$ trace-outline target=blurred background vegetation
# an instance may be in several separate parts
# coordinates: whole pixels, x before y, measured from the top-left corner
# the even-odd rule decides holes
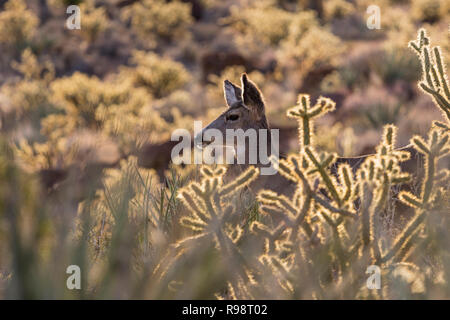
[[[417,88],[422,66],[413,51],[407,48],[408,41],[415,39],[419,28],[425,27],[434,44],[441,45],[447,66],[450,61],[450,2],[445,0],[183,0],[177,1],[155,0],[0,0],[0,298],[212,298],[217,292],[215,284],[204,280],[205,275],[220,283],[226,271],[209,267],[216,258],[213,250],[206,248],[190,279],[197,287],[177,295],[167,293],[165,288],[152,285],[152,270],[157,268],[168,246],[189,233],[178,222],[185,213],[177,197],[178,189],[199,176],[196,166],[170,166],[170,134],[177,128],[193,129],[193,120],[211,121],[224,110],[222,83],[225,78],[239,84],[239,76],[244,71],[260,87],[266,100],[268,117],[272,127],[282,129],[282,152],[298,151],[297,122],[286,117],[286,110],[296,104],[297,93],[309,93],[313,101],[322,94],[336,101],[336,110],[316,122],[316,141],[318,149],[349,156],[374,152],[384,125],[393,122],[399,127],[397,146],[406,145],[413,134],[426,135],[433,120],[443,119],[430,97]],[[82,291],[68,291],[65,285],[67,265],[78,264],[82,270]],[[69,30],[65,27],[66,9],[72,3],[81,7],[81,30]],[[374,4],[381,7],[381,30],[369,30],[366,25],[368,6]],[[242,200],[241,206],[249,220],[259,218],[254,202]]]

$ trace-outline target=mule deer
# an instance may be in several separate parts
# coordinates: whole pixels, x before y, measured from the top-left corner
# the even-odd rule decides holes
[[[199,147],[203,147],[213,141],[204,141],[203,137],[206,131],[210,129],[215,129],[220,131],[224,137],[229,129],[235,130],[240,129],[245,131],[249,129],[254,129],[259,133],[259,129],[263,129],[272,130],[269,125],[265,112],[265,103],[262,94],[256,85],[244,73],[241,77],[241,88],[227,80],[224,81],[224,94],[227,105],[227,110],[203,129],[195,138],[195,144]],[[262,188],[272,190],[284,194],[292,194],[295,188],[295,186],[279,174],[273,175],[262,175],[255,181],[251,185],[252,191],[257,191]],[[402,170],[412,173],[416,173],[418,168],[417,164],[421,162],[421,156],[411,145],[398,149],[410,152],[411,155],[410,160],[402,163]],[[332,173],[336,175],[338,163],[348,163],[355,172],[369,155],[365,155],[357,157],[339,157],[330,169]],[[234,164],[228,169],[227,178],[231,179],[243,171],[248,164],[246,161],[246,164]],[[266,150],[272,150],[272,145],[271,136],[269,133],[267,140]],[[246,159],[249,159],[249,140],[246,140],[245,150],[247,150]],[[258,159],[256,166],[263,166]],[[258,144],[257,149],[263,147]]]

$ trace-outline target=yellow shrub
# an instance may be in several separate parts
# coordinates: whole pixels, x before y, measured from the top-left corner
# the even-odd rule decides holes
[[[22,46],[29,42],[33,36],[39,21],[36,15],[32,11],[27,9],[25,1],[21,0],[9,0],[5,5],[5,11],[0,12],[0,43],[3,43],[14,46]]]
[[[313,70],[322,68],[328,66],[336,66],[344,49],[342,41],[324,28],[318,27],[307,28],[305,32],[301,27],[291,28],[292,31],[286,40],[281,43],[282,49],[279,53],[280,58],[283,64],[289,65],[290,61],[294,61],[295,65],[300,66],[299,71],[303,76]]]
[[[84,37],[90,42],[95,41],[99,35],[107,29],[109,25],[109,21],[107,17],[105,8],[100,7],[96,9],[93,1],[88,1],[80,4],[81,14],[81,32]]]
[[[141,39],[152,46],[158,37],[167,40],[176,39],[186,34],[187,29],[192,22],[192,18],[190,14],[191,5],[177,1],[172,1],[168,3],[163,0],[144,0],[136,3],[129,9],[124,12],[123,17],[126,19],[130,18],[132,27]]]
[[[355,10],[353,4],[345,0],[330,0],[324,2],[324,9],[325,15],[327,19],[336,18],[341,18],[346,16],[354,12]]]
[[[413,19],[423,22],[427,22],[432,23],[438,21],[445,16],[449,12],[450,8],[448,1],[444,0],[416,0],[412,2],[412,8],[411,8]]]
[[[144,87],[150,93],[157,98],[161,98],[182,87],[191,79],[187,71],[182,64],[167,58],[163,58],[154,53],[146,53],[142,51],[137,51],[133,53],[132,62],[137,66],[132,69],[123,69],[129,75],[135,85]]]
[[[257,46],[262,44],[267,45],[276,45],[287,36],[288,32],[289,26],[294,16],[292,13],[272,6],[266,6],[264,2],[261,6],[259,3],[247,8],[242,8],[238,6],[231,7],[231,15],[223,20],[223,23],[229,23],[233,29],[239,32],[239,36],[238,40],[239,44],[246,46]]]

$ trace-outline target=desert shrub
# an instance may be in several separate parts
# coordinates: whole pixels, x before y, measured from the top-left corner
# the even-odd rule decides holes
[[[412,2],[412,7],[411,9],[413,17],[417,20],[423,22],[427,22],[432,23],[440,20],[444,15],[448,13],[449,8],[448,2],[440,0],[417,0]]]
[[[348,96],[344,104],[342,111],[347,122],[350,118],[359,119],[357,126],[370,127],[377,129],[381,128],[385,125],[391,123],[397,123],[399,119],[406,115],[406,110],[407,102],[404,101],[404,98],[394,94],[390,91],[380,86],[372,84],[362,89],[355,90],[355,92]]]
[[[387,8],[390,4],[389,5],[390,0],[359,0],[354,2],[355,6],[356,6],[361,10],[366,10],[368,6],[372,5],[376,5],[380,7],[381,8]]]
[[[279,55],[284,64],[289,65],[290,61],[295,63],[296,66],[299,66],[299,72],[304,75],[313,70],[321,69],[325,67],[336,66],[339,60],[339,56],[343,50],[342,42],[335,36],[324,28],[320,27],[312,27],[307,24],[304,26],[302,22],[299,26],[294,21],[291,26],[289,36],[281,44],[281,49]]]
[[[420,75],[420,64],[411,52],[407,51],[404,48],[399,50],[390,50],[375,58],[372,62],[371,69],[382,79],[383,83],[391,84],[398,80],[403,80],[409,82],[413,82],[417,81]]]
[[[355,9],[352,3],[348,1],[344,0],[333,0],[331,1],[325,1],[324,4],[324,10],[325,16],[327,19],[336,18],[342,18],[354,12]]]
[[[40,81],[21,81],[12,85],[6,85],[1,88],[0,93],[6,96],[10,109],[9,114],[17,125],[21,120],[24,123],[32,124],[29,131],[24,135],[33,138],[39,138],[40,120],[55,111],[51,98],[48,91],[48,86],[44,83]],[[8,123],[8,127],[12,125],[12,123]]]
[[[383,29],[386,30],[387,40],[383,47],[387,50],[400,50],[405,51],[405,47],[411,38],[415,37],[416,32],[416,28],[414,20],[405,8],[399,7],[395,7],[386,11],[383,15]]]
[[[54,97],[55,101],[68,117],[73,119],[67,123],[73,122],[78,126],[92,128],[94,129],[100,127],[107,111],[117,105],[127,105],[127,109],[135,113],[150,99],[144,90],[134,92],[132,95],[130,91],[130,84],[124,83],[119,84],[102,81],[96,77],[90,77],[80,73],[75,73],[70,77],[62,78],[54,81],[51,85],[51,89],[54,93]]]
[[[114,143],[118,146],[121,154],[129,154],[139,149],[144,143],[165,141],[170,138],[171,131],[175,128],[183,127],[190,128],[192,124],[191,118],[185,117],[177,110],[171,107],[163,111],[168,117],[166,121],[151,103],[152,97],[149,91],[157,96],[167,94],[183,85],[188,75],[180,64],[153,56],[137,53],[135,58],[141,63],[135,74],[130,70],[125,71],[109,81],[103,81],[94,76],[90,77],[84,74],[76,72],[72,76],[58,79],[47,83],[47,87],[34,87],[44,82],[27,82],[23,84],[25,89],[30,87],[36,95],[30,98],[24,96],[28,91],[21,91],[11,97],[22,103],[22,107],[26,106],[27,99],[35,98],[29,101],[30,105],[36,107],[38,102],[42,104],[49,103],[54,112],[45,115],[40,123],[40,130],[45,140],[38,143],[22,142],[18,147],[18,155],[30,168],[51,168],[76,162],[81,147],[78,141],[87,131],[95,142],[87,143],[95,149],[95,144],[104,144],[106,149],[102,151],[114,155],[110,158],[117,158]],[[145,90],[141,85],[147,85]],[[98,160],[97,154],[93,158]],[[91,141],[88,137],[85,141]],[[38,90],[44,88],[43,92]],[[95,151],[84,152],[91,153]]]
[[[88,165],[109,166],[113,165],[118,162],[120,155],[117,145],[113,140],[98,132],[87,130],[80,130],[63,137],[46,139],[42,142],[33,142],[33,139],[21,140],[13,148],[17,161],[23,169],[29,172],[40,172],[43,170],[66,170],[74,166],[90,166]]]
[[[333,71],[333,72],[324,77],[322,81],[321,82],[320,87],[321,91],[327,93],[331,92],[335,92],[339,90],[344,88],[345,85],[341,76],[338,71]]]
[[[261,44],[274,46],[287,36],[289,27],[294,15],[289,12],[271,5],[270,2],[264,1],[260,3],[255,3],[251,6],[247,7],[234,6],[230,8],[231,15],[223,19],[221,23],[229,24],[234,30],[238,32],[238,44],[256,50]]]
[[[82,19],[81,34],[90,42],[95,41],[101,33],[105,31],[108,27],[109,21],[107,17],[105,8],[100,7],[96,8],[93,0],[81,3],[80,7]]]
[[[413,53],[403,47],[398,49],[398,43],[393,46],[388,46],[383,50],[376,53],[372,52],[347,62],[339,64],[336,70],[324,77],[322,84],[322,88],[328,90],[327,92],[331,92],[338,89],[345,89],[366,88],[372,81],[380,81],[384,84],[391,86],[398,81],[403,81],[409,83],[417,81],[420,75],[421,68],[419,63]]]
[[[280,46],[277,52],[277,56],[280,61],[280,67],[283,69],[289,69],[294,68],[296,71],[296,77],[303,78],[312,71],[316,70],[320,71],[331,67],[335,67],[339,59],[339,55],[343,49],[341,41],[324,27],[320,26],[319,22],[314,11],[302,11],[294,16],[289,27],[288,35],[284,40],[280,42]]]
[[[80,128],[87,128],[100,131],[104,134],[117,138],[123,152],[127,153],[153,134],[159,135],[169,130],[166,126],[166,122],[160,117],[158,112],[152,109],[148,103],[152,100],[146,90],[142,88],[135,88],[130,79],[126,81],[114,80],[110,82],[104,82],[95,77],[88,77],[80,73],[76,73],[70,77],[56,80],[50,85],[54,93],[53,98],[57,106],[63,110],[65,114],[53,114],[43,120],[43,133],[52,138],[62,137],[71,133]]]
[[[298,41],[310,30],[319,26],[319,22],[317,18],[317,14],[313,11],[309,10],[310,11],[304,11],[297,14],[290,25],[288,30],[290,39],[292,41]]]
[[[405,4],[410,2],[410,0],[390,0],[390,4],[391,3],[395,5],[400,4]]]
[[[364,87],[368,84],[369,80],[370,73],[370,69],[366,62],[362,61],[358,66],[358,68],[353,68],[351,65],[347,64],[342,65],[323,79],[323,84],[325,89],[327,86],[331,89],[347,88],[352,89],[359,87]]]
[[[39,22],[38,18],[32,11],[27,9],[25,1],[21,0],[9,0],[5,5],[5,10],[0,13],[0,42],[15,47],[13,48],[19,49],[27,45],[32,38]]]
[[[137,68],[127,68],[107,81],[77,72],[71,76],[53,80],[51,71],[46,73],[36,65],[36,58],[26,51],[22,63],[16,66],[18,70],[25,73],[25,79],[12,87],[2,87],[12,104],[24,112],[33,107],[42,114],[35,119],[41,134],[38,142],[33,138],[18,144],[17,156],[29,168],[39,169],[66,166],[80,160],[81,154],[85,154],[86,158],[97,162],[104,158],[107,164],[116,158],[117,146],[121,154],[129,154],[135,152],[146,142],[160,142],[168,140],[173,129],[181,127],[192,128],[192,121],[191,117],[186,117],[171,105],[163,109],[164,119],[156,108],[164,106],[164,99],[152,104],[153,96],[160,98],[166,96],[185,85],[189,79],[189,75],[182,65],[169,59],[163,59],[152,53],[136,52],[132,61],[137,64]],[[103,157],[95,151],[97,144],[102,144],[106,147],[102,152],[110,155]],[[18,85],[21,91],[15,91]],[[35,132],[30,135],[36,136]]]
[[[96,143],[106,146],[102,152],[115,158],[117,153],[115,143],[119,145],[121,152],[126,154],[137,148],[149,136],[148,132],[158,132],[158,127],[163,133],[166,122],[160,118],[158,112],[149,112],[144,108],[151,98],[144,89],[133,88],[130,82],[104,82],[95,77],[89,77],[80,73],[76,73],[69,77],[63,78],[53,81],[49,86],[51,95],[47,96],[54,111],[46,116],[40,122],[41,132],[45,140],[40,142],[24,141],[19,144],[17,151],[18,157],[31,168],[48,168],[66,166],[79,160],[76,155],[82,153],[88,154],[94,152]],[[98,160],[98,154],[87,158],[93,158]],[[86,130],[91,133],[84,137]],[[92,151],[83,151],[87,147]],[[107,139],[112,137],[113,141]]]
[[[136,65],[136,68],[130,69],[124,69],[125,73],[129,73],[132,80],[135,85],[144,87],[150,93],[157,98],[163,97],[178,89],[182,88],[189,81],[190,77],[187,71],[182,64],[174,61],[168,58],[161,57],[154,53],[146,53],[142,51],[135,51],[131,62]]]
[[[52,6],[62,6],[67,8],[68,6],[73,5],[79,5],[83,3],[85,1],[81,0],[47,0],[48,3]]]
[[[42,80],[47,83],[48,83],[54,79],[54,66],[48,60],[41,64],[39,62],[35,54],[30,50],[32,49],[26,48],[22,54],[20,63],[14,61],[11,66],[16,70],[22,74],[25,80]]]
[[[21,59],[20,63],[15,61],[11,63],[12,68],[21,73],[24,78],[7,84],[0,88],[0,93],[5,96],[8,102],[10,113],[16,125],[24,120],[27,124],[31,124],[31,128],[27,134],[28,137],[34,137],[39,138],[37,134],[40,128],[40,120],[55,110],[54,109],[49,90],[49,84],[54,78],[54,66],[47,60],[40,64],[35,56],[28,47],[22,53]],[[9,127],[14,127],[10,122]]]
[[[23,79],[10,86],[3,86],[1,90],[4,90],[6,96],[10,97],[10,100],[16,110],[21,111],[30,112],[34,109],[45,111],[45,106],[50,104],[50,98],[48,92],[48,87],[50,83],[54,78],[54,67],[48,60],[40,64],[32,51],[28,48],[23,51],[20,63],[14,61],[11,66],[23,75]]]
[[[170,111],[174,108],[183,114],[187,114],[194,115],[199,113],[198,106],[198,102],[194,100],[191,92],[184,90],[176,90],[167,96],[163,98],[159,99],[155,101],[154,106],[160,113],[162,117],[168,120],[173,120],[172,111]]]
[[[301,65],[300,72],[304,75],[314,69],[335,64],[342,48],[339,39],[326,29],[320,25],[315,12],[311,10],[294,13],[272,6],[270,2],[255,3],[248,7],[232,7],[230,16],[223,19],[222,23],[227,23],[238,32],[237,41],[241,48],[245,48],[246,54],[252,53],[257,54],[263,52],[262,48],[270,46],[275,48],[281,65]]]
[[[129,10],[125,10],[123,16],[126,19],[131,19],[131,26],[141,39],[151,46],[155,45],[157,39],[169,40],[173,40],[185,35],[189,26],[192,22],[192,18],[190,13],[191,5],[187,3],[183,3],[179,1],[172,1],[168,3],[162,0],[145,0],[134,3]]]
[[[364,106],[364,110],[362,112],[365,117],[365,120],[374,128],[380,128],[384,125],[388,123],[395,123],[398,119],[401,114],[401,111],[404,110],[401,103],[397,101],[397,103],[393,105],[386,104],[380,103],[382,104],[369,104]]]

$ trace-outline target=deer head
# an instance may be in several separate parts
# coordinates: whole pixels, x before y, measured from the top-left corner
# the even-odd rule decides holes
[[[232,148],[233,158],[237,160],[237,164],[242,165],[254,164],[262,167],[261,174],[274,174],[275,170],[269,161],[269,156],[273,156],[278,157],[278,130],[270,130],[265,114],[265,104],[261,93],[255,84],[249,80],[245,72],[241,77],[241,88],[227,80],[224,81],[224,95],[227,105],[227,109],[216,119],[203,129],[195,138],[195,145],[201,148],[214,142],[214,146],[220,146],[222,155],[229,155],[230,147]],[[222,137],[221,141],[215,141],[216,136]],[[211,134],[212,130],[216,133]]]
[[[241,77],[241,87],[238,86],[227,80],[224,81],[224,95],[227,106],[226,111],[208,125],[195,137],[196,145],[201,147],[212,142],[210,141],[203,141],[203,136],[206,130],[211,129],[218,129],[225,137],[227,128],[235,130],[240,129],[245,131],[249,129],[270,129],[265,114],[265,104],[261,92],[253,82],[248,77],[244,72]]]

